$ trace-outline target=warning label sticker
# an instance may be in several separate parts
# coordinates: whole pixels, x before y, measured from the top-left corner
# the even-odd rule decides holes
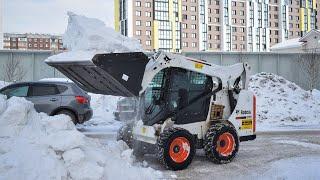
[[[252,129],[253,127],[253,123],[252,119],[244,119],[243,121],[242,119],[241,125],[241,129]]]
[[[195,68],[198,69],[202,69],[204,65],[200,63],[195,63]]]

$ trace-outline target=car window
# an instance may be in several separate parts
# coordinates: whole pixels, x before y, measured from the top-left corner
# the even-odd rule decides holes
[[[15,96],[18,97],[27,97],[29,88],[29,86],[17,86],[19,87],[14,87],[3,90],[1,93],[9,97]]]
[[[55,95],[59,93],[55,85],[33,85],[32,88],[31,92],[31,96],[42,96],[51,95]]]
[[[68,89],[68,87],[63,85],[57,85],[57,89],[58,88],[60,94],[64,92]]]

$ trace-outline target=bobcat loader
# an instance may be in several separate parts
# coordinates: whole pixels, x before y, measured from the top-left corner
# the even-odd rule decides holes
[[[250,75],[250,66],[246,63],[240,63],[230,66],[219,66],[205,61],[188,58],[180,55],[163,52],[158,52],[149,57],[143,53],[120,53],[98,54],[90,61],[46,62],[54,67],[76,83],[83,89],[89,92],[110,95],[130,97],[137,97],[139,101],[139,111],[136,122],[129,128],[132,136],[123,138],[131,147],[134,140],[156,146],[159,161],[167,168],[174,170],[185,169],[191,162],[195,154],[196,149],[203,149],[209,160],[220,164],[230,162],[236,155],[239,149],[239,141],[255,140],[256,110],[256,100],[254,94],[248,90],[248,83]]]

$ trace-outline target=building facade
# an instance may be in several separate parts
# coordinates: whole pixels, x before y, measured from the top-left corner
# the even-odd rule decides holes
[[[115,0],[115,29],[124,35],[138,39],[143,46],[145,50],[151,51],[160,49],[161,50],[174,52],[205,51],[248,51],[252,52],[261,51],[269,51],[270,47],[285,40],[293,38],[301,37],[311,30],[320,27],[320,10],[319,6],[320,0]]]
[[[0,0],[0,49],[3,49],[3,0]]]
[[[56,36],[44,34],[24,34],[8,33],[4,33],[4,38],[3,42],[4,46],[4,49],[28,50],[49,50],[60,51],[64,50],[61,36]]]

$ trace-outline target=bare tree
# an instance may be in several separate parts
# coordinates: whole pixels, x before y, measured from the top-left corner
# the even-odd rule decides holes
[[[17,81],[21,81],[26,74],[26,72],[23,67],[20,59],[11,58],[11,59],[6,62],[7,63],[3,65],[4,73],[4,80],[10,82]]]
[[[311,90],[315,89],[317,84],[318,84],[320,76],[320,53],[316,53],[318,52],[314,50],[311,50],[306,53],[302,53],[298,58],[299,65],[303,73],[305,74],[306,78],[307,79],[305,79],[308,86],[308,89]]]

